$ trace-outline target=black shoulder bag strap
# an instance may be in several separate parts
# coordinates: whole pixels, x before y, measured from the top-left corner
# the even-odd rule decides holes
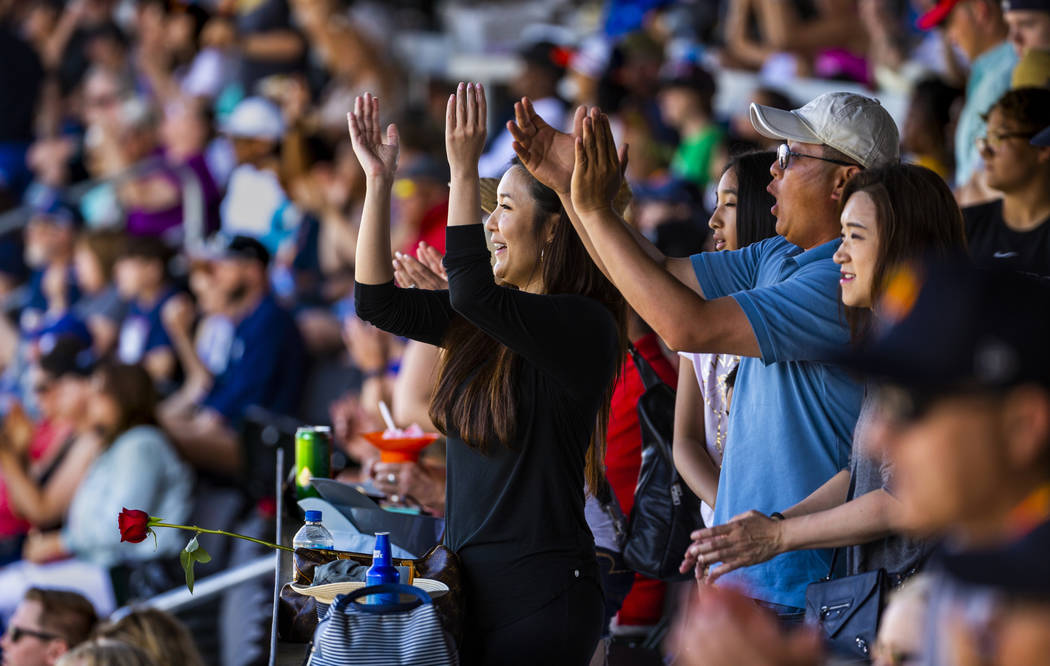
[[[843,547],[837,547],[833,550],[833,554],[828,574],[823,580],[828,581],[832,580],[833,578],[840,551],[842,551]],[[845,502],[849,502],[853,499],[856,487],[856,477],[850,472],[850,481]]]
[[[647,390],[664,383],[663,381],[637,348],[632,343],[628,343],[628,350],[631,355],[635,365],[643,382],[645,389]]]

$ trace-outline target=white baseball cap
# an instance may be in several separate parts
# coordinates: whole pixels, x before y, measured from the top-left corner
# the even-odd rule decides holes
[[[899,162],[900,156],[898,128],[890,115],[876,99],[845,92],[835,92],[822,94],[800,108],[788,111],[752,103],[750,107],[750,119],[756,131],[769,138],[830,146],[848,156],[866,168],[889,165]]]
[[[262,97],[249,97],[238,103],[224,123],[222,127],[224,133],[233,137],[240,137],[279,141],[284,134],[284,124],[281,112],[274,104]]]

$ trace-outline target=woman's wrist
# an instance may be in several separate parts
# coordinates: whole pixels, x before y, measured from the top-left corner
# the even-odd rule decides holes
[[[452,165],[450,171],[450,179],[452,184],[460,184],[474,182],[476,183],[479,179],[479,175],[477,162],[475,161],[468,166]]]
[[[393,174],[366,174],[366,187],[369,191],[384,190],[388,192],[392,189],[393,183],[395,179]]]

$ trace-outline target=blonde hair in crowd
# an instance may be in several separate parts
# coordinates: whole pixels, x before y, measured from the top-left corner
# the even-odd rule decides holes
[[[99,638],[82,644],[64,655],[56,662],[56,666],[156,666],[156,662],[151,659],[145,651],[138,647],[117,640],[106,638]]]
[[[107,638],[125,642],[137,646],[146,652],[155,666],[204,666],[203,660],[194,642],[190,633],[182,623],[170,614],[156,609],[145,608],[133,611],[116,622],[108,624],[98,630],[97,635],[101,638]]]

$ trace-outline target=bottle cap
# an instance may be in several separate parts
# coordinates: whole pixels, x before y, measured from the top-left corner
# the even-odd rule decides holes
[[[305,522],[322,522],[322,511],[318,510],[305,510]]]

